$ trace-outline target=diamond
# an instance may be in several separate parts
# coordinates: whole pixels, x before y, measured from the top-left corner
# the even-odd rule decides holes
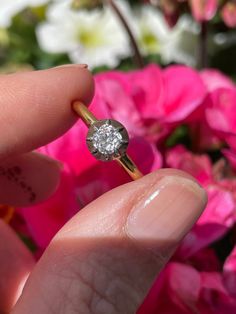
[[[98,151],[103,154],[113,154],[119,149],[122,144],[122,136],[118,130],[114,127],[111,125],[105,124],[100,127],[94,134],[92,139],[94,147],[97,148]]]
[[[118,122],[114,120],[108,119],[110,120],[99,120],[91,126],[88,132],[87,139],[87,144],[90,151],[97,159],[106,161],[107,160],[111,160],[119,157],[125,153],[128,143],[128,134],[126,130],[123,125]]]

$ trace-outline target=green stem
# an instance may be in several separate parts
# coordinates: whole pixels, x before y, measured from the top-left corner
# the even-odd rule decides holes
[[[207,22],[202,22],[201,25],[201,29],[199,41],[199,65],[200,69],[206,68],[208,64],[208,54],[207,50],[208,42],[208,26]]]
[[[121,12],[119,8],[113,0],[107,0],[107,1],[114,11],[118,17],[126,32],[129,38],[131,46],[132,46],[134,55],[134,61],[138,68],[143,68],[144,66],[144,61],[140,52],[138,45],[129,25],[125,18]]]

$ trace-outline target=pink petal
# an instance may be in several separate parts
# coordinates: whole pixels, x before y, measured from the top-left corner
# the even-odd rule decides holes
[[[222,17],[224,21],[227,26],[232,28],[236,27],[236,3],[232,1],[228,1],[224,6],[222,10]]]
[[[114,71],[103,73],[96,76],[96,94],[93,102],[91,108],[94,108],[94,112],[96,112],[97,108],[107,108],[102,112],[106,112],[105,117],[109,116],[122,122],[126,127],[131,135],[138,136],[143,136],[146,132],[150,133],[148,130],[152,128],[152,124],[156,123],[160,115],[159,110],[160,106],[162,106],[164,94],[163,93],[162,70],[156,65],[149,65],[146,68],[127,73],[124,72]]]
[[[189,233],[184,239],[178,251],[178,255],[182,257],[187,258],[191,256],[201,249],[207,246],[215,241],[221,237],[233,226],[235,219],[235,203],[232,194],[229,192],[216,186],[210,186],[207,188],[208,196],[208,205],[199,219],[197,223]]]
[[[236,245],[233,250],[226,260],[224,265],[223,274],[224,282],[225,286],[231,295],[236,298]]]
[[[202,104],[204,99],[206,95],[206,89],[200,76],[196,71],[191,68],[183,66],[171,66],[163,71],[164,82],[165,92],[165,101],[162,108],[163,121],[170,123],[173,122],[179,122],[183,121],[188,117]]]
[[[236,310],[236,299],[231,298],[231,297],[228,293],[223,284],[222,277],[220,273],[212,272],[204,273],[204,271],[201,275],[201,298],[199,304],[199,313],[210,314],[221,314],[225,313],[234,314]]]
[[[89,168],[94,165],[96,161],[89,151],[86,144],[86,140],[87,128],[82,121],[78,121],[68,132],[61,137],[47,145],[41,147],[38,151],[60,161],[69,166],[71,170],[75,173],[79,173]]]
[[[206,69],[202,71],[201,70],[200,75],[204,82],[206,86],[208,91],[211,92],[219,88],[234,88],[234,84],[231,79],[219,71],[214,69]]]
[[[128,81],[127,74],[119,72],[110,72],[101,74],[95,77],[96,83],[96,93],[93,101],[90,107],[98,118],[112,118],[117,120],[124,124],[130,134],[141,135],[142,133],[142,127],[141,116],[137,109],[135,104],[131,96],[127,90]]]
[[[218,132],[227,139],[227,135],[236,135],[236,116],[235,112],[236,100],[236,88],[231,89],[227,88],[218,88],[212,92],[206,100],[207,104],[206,105],[207,109],[206,110],[206,119],[210,127]]]
[[[178,145],[166,152],[166,161],[167,165],[173,168],[181,169],[182,170],[187,172],[196,178],[200,183],[205,185],[210,182],[212,181],[212,167],[211,162],[208,156],[206,155],[195,155],[191,152],[186,149],[183,145]]]
[[[196,312],[196,306],[200,293],[200,288],[201,278],[197,271],[190,266],[183,264],[172,262],[170,262],[162,272],[155,282],[147,297],[138,312],[138,314],[154,314],[158,313],[175,314],[190,314]]]
[[[164,101],[164,96],[163,76],[160,68],[154,64],[147,66],[143,71],[137,71],[129,73],[129,83],[130,81],[129,89],[129,93],[133,99],[137,107],[137,110],[141,113],[142,117],[147,118],[160,118],[160,109],[159,109],[162,105]]]
[[[195,308],[193,307],[199,297],[201,285],[199,273],[192,267],[188,265],[177,263],[171,263],[169,266],[169,275],[171,294],[176,296],[178,298],[177,303],[182,302],[186,304],[186,306]]]
[[[235,206],[234,201],[230,192],[224,190],[219,187],[215,186],[209,186],[208,188],[207,186],[208,198],[208,203],[207,207],[204,211],[197,223],[199,225],[203,225],[207,223],[211,223],[222,224],[227,228],[231,227],[234,221]]]

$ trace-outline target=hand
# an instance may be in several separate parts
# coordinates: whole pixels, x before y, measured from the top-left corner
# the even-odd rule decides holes
[[[61,314],[86,313],[107,314],[119,313],[124,314],[135,313],[142,302],[156,276],[164,266],[175,250],[179,242],[198,218],[206,204],[206,194],[193,178],[181,171],[166,169],[157,171],[138,180],[112,190],[90,204],[69,221],[55,237],[36,266],[31,254],[14,233],[7,224],[0,222],[0,313],[29,314],[45,314],[54,313]],[[22,206],[45,199],[55,190],[60,178],[60,169],[57,162],[31,151],[63,134],[77,119],[71,108],[71,101],[80,100],[88,104],[93,94],[93,80],[88,70],[80,66],[67,66],[49,70],[16,74],[0,77],[0,89],[1,93],[0,132],[1,136],[0,149],[1,170],[0,179],[0,203]],[[9,167],[18,167],[30,188],[28,194],[5,173]],[[22,293],[21,291],[29,274],[29,277]]]

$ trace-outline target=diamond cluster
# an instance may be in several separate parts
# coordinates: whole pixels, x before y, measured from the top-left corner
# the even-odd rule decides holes
[[[87,144],[89,149],[94,156],[98,159],[106,161],[107,160],[111,160],[119,157],[125,153],[126,148],[128,144],[128,135],[126,130],[123,125],[118,122],[114,120],[100,120],[93,124],[90,128],[88,132],[87,139]]]

